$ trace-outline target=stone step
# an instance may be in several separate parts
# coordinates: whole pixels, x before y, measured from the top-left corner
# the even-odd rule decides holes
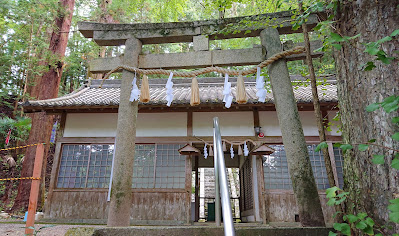
[[[95,228],[74,228],[69,230],[65,235],[68,236],[78,235],[85,236],[106,236],[110,235],[115,236],[146,236],[150,235],[157,236],[187,236],[185,235],[194,236],[223,236],[224,232],[223,227],[207,226],[133,226],[135,227]],[[308,227],[275,228],[269,226],[255,227],[237,227],[235,230],[237,236],[258,236],[262,235],[279,236],[319,236],[328,235],[332,228],[316,227],[312,228]]]

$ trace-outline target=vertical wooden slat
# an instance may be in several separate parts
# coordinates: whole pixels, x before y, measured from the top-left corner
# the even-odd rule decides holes
[[[195,158],[195,222],[198,222],[199,220],[199,200],[200,202],[199,193],[199,167],[198,169],[199,163],[199,156],[196,155]]]
[[[333,172],[335,183],[335,185],[339,187],[339,184],[337,170],[335,161],[335,157],[333,149],[333,144],[330,142],[326,143],[328,144],[328,149],[330,156],[331,164]],[[332,187],[331,185],[330,187]]]
[[[187,192],[186,204],[186,209],[187,219],[186,223],[189,224],[191,220],[191,195],[192,177],[192,159],[190,155],[186,157],[186,178],[185,182],[186,182],[185,188]]]
[[[38,198],[40,185],[40,179],[35,179],[33,180],[32,181],[31,188],[29,201],[28,214],[26,223],[25,234],[29,235],[34,233],[34,229],[27,228],[29,227],[33,227],[34,226],[34,222],[37,205]],[[43,144],[39,144],[36,149],[36,153],[35,158],[33,173],[33,178],[40,178],[41,176],[42,165],[43,163],[44,148]]]

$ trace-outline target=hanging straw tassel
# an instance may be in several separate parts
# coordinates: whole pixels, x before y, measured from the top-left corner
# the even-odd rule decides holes
[[[222,146],[223,152],[226,152],[227,151],[226,142],[223,142]]]
[[[245,87],[244,82],[243,76],[240,74],[237,79],[236,96],[236,102],[239,104],[243,104],[247,103],[247,99]]]
[[[140,96],[140,100],[141,102],[146,103],[150,101],[150,97],[149,84],[147,75],[144,75],[142,79],[141,88]]]
[[[200,103],[199,89],[198,82],[195,76],[192,80],[191,89],[191,96],[190,105],[193,106],[199,105]]]
[[[209,156],[214,156],[213,150],[212,146],[209,146]]]
[[[243,155],[243,151],[241,145],[239,145],[238,148],[238,153],[239,157],[241,155]]]

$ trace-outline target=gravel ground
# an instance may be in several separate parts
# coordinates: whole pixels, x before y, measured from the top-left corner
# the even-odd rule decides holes
[[[39,236],[60,236],[65,235],[68,229],[78,227],[103,227],[105,226],[97,225],[54,225],[51,227],[47,227],[40,230],[41,231],[36,234]],[[11,223],[1,222],[0,220],[0,235],[3,236],[24,236],[25,226],[22,221],[22,223]],[[36,224],[34,229],[38,230],[42,227],[49,226],[53,224]]]

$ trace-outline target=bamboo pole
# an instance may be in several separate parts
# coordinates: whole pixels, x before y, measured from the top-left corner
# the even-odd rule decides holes
[[[25,235],[31,235],[34,233],[34,229],[29,227],[34,227],[35,213],[36,213],[38,197],[39,193],[40,183],[41,172],[42,168],[44,153],[44,148],[43,144],[39,144],[36,149],[36,152],[33,173],[32,178],[39,178],[37,179],[33,179],[32,181],[30,194],[29,201],[28,213],[25,230]]]

